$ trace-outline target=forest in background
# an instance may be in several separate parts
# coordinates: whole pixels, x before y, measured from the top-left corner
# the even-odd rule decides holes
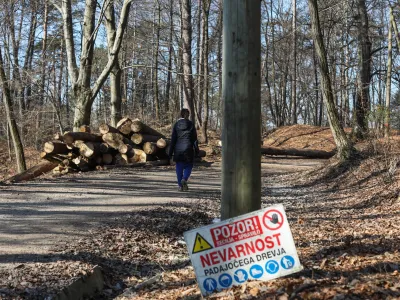
[[[169,125],[176,119],[177,113],[182,106],[190,107],[194,111],[193,118],[201,134],[203,142],[207,142],[207,129],[220,130],[222,115],[222,65],[223,61],[222,32],[222,0],[159,0],[131,1],[14,0],[1,2],[0,72],[1,78],[0,139],[9,140],[17,132],[11,126],[14,122],[23,145],[39,148],[54,132],[71,130],[90,123],[94,128],[103,123],[115,124],[124,116],[136,117],[157,127]],[[341,0],[337,1],[318,1],[318,9],[331,79],[334,99],[341,125],[345,127],[375,128],[382,133],[385,127],[400,128],[400,83],[399,36],[397,26],[400,14],[398,1]],[[261,2],[262,10],[262,123],[264,132],[273,127],[296,124],[328,125],[327,111],[323,103],[321,80],[312,32],[308,3],[304,0],[276,0]]]

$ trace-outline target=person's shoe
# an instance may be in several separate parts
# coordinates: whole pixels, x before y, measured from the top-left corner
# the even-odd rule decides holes
[[[183,192],[183,187],[181,186],[179,186],[178,190],[179,192]]]
[[[183,179],[181,182],[182,186],[182,190],[184,191],[188,191],[188,186],[187,181]]]

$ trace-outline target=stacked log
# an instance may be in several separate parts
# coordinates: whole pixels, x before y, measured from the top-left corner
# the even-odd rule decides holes
[[[48,161],[53,167],[53,173],[59,175],[74,171],[81,171],[83,172],[112,166],[116,167],[120,166],[129,167],[148,165],[165,165],[169,163],[168,151],[170,141],[161,133],[141,121],[137,119],[123,118],[116,127],[106,124],[99,125],[99,133],[95,133],[91,128],[85,125],[80,128],[79,132],[66,132],[63,134],[58,133],[54,135],[53,140],[45,143],[41,158]],[[204,157],[205,152],[201,152],[199,157]],[[48,169],[50,165],[46,165]]]

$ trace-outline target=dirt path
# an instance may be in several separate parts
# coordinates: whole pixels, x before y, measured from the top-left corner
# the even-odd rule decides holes
[[[30,255],[45,254],[53,247],[68,243],[74,239],[84,238],[88,230],[106,222],[110,221],[127,212],[157,204],[170,203],[193,203],[199,199],[205,199],[214,197],[220,193],[220,164],[215,164],[211,167],[197,167],[193,173],[190,193],[181,193],[177,191],[175,181],[174,169],[170,167],[147,169],[121,169],[66,176],[58,179],[45,179],[26,183],[0,187],[0,266],[5,263],[15,263],[19,261],[19,257],[26,259]],[[262,166],[263,174],[282,173],[310,168],[320,163],[316,160],[288,159],[264,159]]]

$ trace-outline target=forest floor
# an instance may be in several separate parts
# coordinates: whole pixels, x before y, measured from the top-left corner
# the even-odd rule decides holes
[[[201,299],[182,235],[184,231],[210,223],[219,215],[220,201],[220,165],[216,162],[210,166],[199,166],[195,169],[191,193],[178,193],[174,183],[174,169],[170,167],[130,170],[116,170],[70,175],[55,179],[39,179],[31,182],[0,187],[0,299],[41,299],[45,296],[54,295],[78,276],[88,274],[95,265],[101,266],[105,274],[105,290],[95,299],[112,299],[126,291],[124,299]],[[295,158],[264,157],[262,167],[262,207],[278,204],[284,205],[304,271],[293,275],[268,282],[252,282],[212,295],[209,299],[400,299],[400,214],[399,185],[400,173],[397,169],[399,162],[397,146],[378,142],[364,145],[362,154],[347,165],[333,169],[333,161],[310,160]],[[285,139],[291,143],[294,136],[292,131]]]

